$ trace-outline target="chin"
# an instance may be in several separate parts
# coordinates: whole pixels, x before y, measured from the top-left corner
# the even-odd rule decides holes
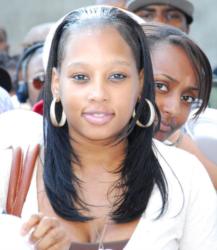
[[[163,142],[163,141],[167,140],[169,136],[164,133],[163,133],[159,131],[156,133],[155,134],[154,138],[158,140]]]

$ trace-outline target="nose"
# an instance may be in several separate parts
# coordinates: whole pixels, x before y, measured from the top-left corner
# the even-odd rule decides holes
[[[106,83],[103,80],[99,79],[95,79],[91,84],[90,82],[90,88],[88,94],[88,100],[94,102],[92,101],[99,102],[103,102],[108,100],[108,91],[106,87]]]
[[[163,103],[161,103],[162,112],[165,114],[166,114],[172,118],[178,117],[180,115],[181,111],[181,107],[180,98],[175,96],[170,96],[166,98],[165,99]]]
[[[156,22],[163,23],[167,23],[165,18],[163,14],[164,13],[158,12],[157,12],[154,17],[153,21]]]

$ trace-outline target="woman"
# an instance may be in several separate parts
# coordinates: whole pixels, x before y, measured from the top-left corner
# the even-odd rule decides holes
[[[124,12],[115,8],[94,6],[72,11],[59,22],[52,38],[46,75],[44,117],[44,162],[40,162],[23,210],[23,215],[40,212],[49,217],[55,217],[64,228],[71,243],[70,249],[146,249],[215,250],[217,242],[216,232],[217,224],[217,199],[215,191],[204,169],[197,159],[183,151],[167,147],[153,140],[154,126],[154,90],[152,70],[148,47],[141,26]],[[27,233],[33,226],[33,219],[25,225]],[[33,239],[40,239],[39,234],[33,233]],[[37,192],[33,189],[37,185]],[[202,188],[200,182],[204,183]]]
[[[176,146],[196,155],[206,168],[211,178],[216,189],[217,189],[217,168],[216,164],[210,161],[200,150],[196,144],[188,135],[181,132],[180,128],[184,125],[188,118],[190,112],[193,108],[198,107],[195,111],[195,119],[204,111],[208,104],[212,83],[212,72],[210,64],[206,56],[200,48],[184,33],[177,29],[165,25],[153,24],[143,24],[143,30],[144,30],[148,40],[153,64],[153,68],[156,93],[156,102],[161,114],[161,122],[159,131],[156,132],[155,137],[169,145]]]

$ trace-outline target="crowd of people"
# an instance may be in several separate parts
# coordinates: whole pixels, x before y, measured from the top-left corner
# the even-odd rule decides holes
[[[206,112],[213,89],[213,72],[208,58],[198,45],[189,35],[190,26],[194,19],[194,7],[188,0],[135,0],[123,1],[97,0],[95,5],[73,10],[54,23],[45,24],[34,27],[26,36],[23,43],[23,53],[17,58],[6,59],[16,61],[16,69],[13,75],[6,64],[2,65],[2,71],[7,73],[11,88],[6,89],[1,83],[0,94],[0,112],[8,112],[12,109],[27,109],[31,112],[37,112],[43,122],[43,141],[39,138],[40,152],[36,161],[28,192],[20,216],[26,220],[21,231],[22,236],[29,234],[29,240],[37,250],[83,250],[87,249],[138,250],[217,250],[217,163],[208,157],[200,148],[196,140],[187,133],[185,126],[193,111],[195,121]],[[4,181],[0,186],[0,211],[7,212],[7,188],[10,177],[11,154],[14,144],[9,147],[0,149],[0,156],[2,163],[0,170],[0,181],[4,176]],[[7,39],[0,39],[0,48],[4,48],[4,53],[8,52]],[[5,42],[3,47],[1,40]]]

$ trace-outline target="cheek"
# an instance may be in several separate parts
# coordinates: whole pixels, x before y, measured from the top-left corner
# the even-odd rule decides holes
[[[40,91],[41,90],[36,89],[31,82],[29,85],[28,83],[29,94],[32,96],[37,97],[39,95]]]
[[[72,90],[73,89],[67,88],[65,85],[64,88],[61,86],[59,92],[60,97],[63,108],[65,113],[67,117],[70,117],[70,119],[76,114],[76,110],[79,110],[79,108],[81,105],[82,101],[82,97],[79,95],[78,94],[78,90],[77,92]],[[76,92],[76,96],[75,94]]]
[[[155,101],[158,108],[161,113],[163,110],[162,111],[163,107],[162,109],[164,100],[165,98],[160,94],[156,92],[158,91],[155,91]]]
[[[180,115],[176,117],[176,122],[178,127],[179,127],[183,126],[186,122],[190,113],[190,107],[185,107],[187,106],[182,105]]]
[[[130,112],[128,113],[132,113],[137,102],[139,98],[139,91],[135,90],[136,89],[132,89],[128,91],[121,91],[119,95],[116,96],[117,105],[118,104],[119,104],[121,109],[123,110],[126,109]]]
[[[187,33],[188,31],[187,24],[186,26],[185,22],[182,22],[177,25],[173,25],[177,28],[180,29],[184,32]]]

